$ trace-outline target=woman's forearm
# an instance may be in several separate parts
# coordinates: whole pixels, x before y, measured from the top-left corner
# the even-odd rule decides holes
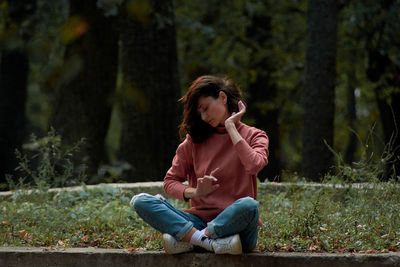
[[[228,123],[230,124],[226,124],[225,127],[232,141],[233,145],[234,145],[243,139],[239,132],[238,132],[236,127],[234,123]]]
[[[196,188],[191,187],[187,187],[184,191],[184,198],[188,199],[196,197]]]

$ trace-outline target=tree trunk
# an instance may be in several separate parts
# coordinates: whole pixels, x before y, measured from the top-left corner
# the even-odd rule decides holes
[[[375,90],[376,99],[379,111],[386,145],[390,145],[388,152],[393,153],[393,158],[392,156],[391,161],[395,160],[394,165],[389,163],[386,168],[383,178],[383,180],[387,180],[392,177],[400,176],[400,109],[400,93],[396,92],[392,92],[388,98],[382,98],[380,95],[380,91],[383,88],[378,86]],[[400,86],[400,79],[399,84]]]
[[[5,181],[5,174],[13,174],[13,171],[17,164],[16,158],[14,153],[15,149],[20,149],[25,137],[25,106],[27,91],[27,80],[29,69],[29,64],[27,56],[23,50],[14,50],[12,51],[3,51],[1,56],[0,67],[0,183]]]
[[[355,80],[356,78],[354,70],[348,75],[348,82],[349,84],[347,90],[347,117],[349,121],[348,122],[350,129],[351,129],[355,130],[356,112],[356,101],[354,88]],[[354,160],[354,154],[357,148],[357,137],[354,133],[350,133],[349,139],[348,142],[345,153],[345,157],[344,159],[346,163],[350,164],[355,161]]]
[[[338,12],[337,1],[333,0],[308,0],[307,31],[306,69],[305,78],[305,86],[303,94],[303,111],[302,156],[302,175],[315,180],[319,180],[326,173],[333,164],[333,156],[323,141],[326,141],[328,145],[332,146],[333,142],[333,134],[335,83],[337,24],[337,14]]]
[[[254,81],[249,83],[249,94],[248,98],[249,102],[248,111],[248,116],[255,120],[254,126],[261,129],[265,130],[269,138],[269,164],[257,175],[262,182],[266,179],[275,181],[279,178],[281,166],[280,165],[280,140],[278,119],[280,114],[277,102],[277,88],[271,75],[274,71],[273,65],[268,56],[256,47],[261,47],[265,51],[269,49],[268,44],[271,39],[271,18],[263,14],[253,14],[251,18],[251,23],[246,30],[246,34],[250,41],[258,44],[256,46],[252,46],[250,58],[252,59],[251,69],[256,71],[257,75]]]
[[[51,124],[62,137],[67,144],[73,144],[83,137],[87,139],[85,145],[82,149],[82,154],[86,157],[89,175],[95,173],[99,164],[107,161],[105,146],[105,140],[110,120],[112,107],[111,98],[116,86],[116,77],[118,62],[118,33],[112,18],[107,18],[96,5],[97,0],[88,0],[84,1],[70,0],[70,18],[78,19],[78,23],[75,29],[83,35],[72,41],[66,48],[65,62],[70,64],[68,71],[74,74],[71,78],[63,82],[58,91],[54,94],[53,103],[53,112],[51,120]]]
[[[36,6],[34,0],[13,0],[3,7],[9,10],[2,10],[3,14],[8,14],[10,21],[4,21],[4,31],[9,34],[3,36],[11,39],[10,44],[8,39],[3,39],[0,54],[0,183],[5,182],[5,174],[14,174],[14,170],[18,163],[14,153],[15,149],[20,149],[25,137],[25,129],[26,123],[25,108],[27,93],[27,85],[29,70],[29,59],[25,47],[26,42],[30,41],[31,35],[31,29],[33,24],[30,16],[34,13]],[[13,36],[9,37],[10,33]]]
[[[139,181],[162,180],[171,164],[178,142],[179,107],[177,101],[180,95],[177,65],[176,40],[173,5],[172,0],[157,1],[153,0],[148,2],[152,10],[145,19],[127,13],[123,19],[121,31],[121,44],[123,81],[122,121],[123,127],[120,148],[120,158],[125,160],[132,164],[133,168],[128,175],[127,179],[132,182]]]
[[[376,100],[380,115],[386,147],[386,152],[391,154],[390,158],[385,155],[387,161],[385,169],[382,179],[387,180],[391,178],[396,178],[400,176],[400,135],[399,131],[400,123],[400,95],[399,91],[400,85],[400,69],[395,61],[396,50],[391,51],[390,47],[393,46],[393,42],[387,41],[393,39],[392,36],[398,36],[397,28],[393,26],[390,20],[385,19],[391,14],[395,1],[382,1],[380,4],[381,8],[376,10],[374,16],[369,15],[368,17],[381,17],[380,21],[375,20],[371,25],[367,24],[367,34],[366,51],[368,55],[368,63],[366,73],[368,80],[379,84],[374,88]],[[389,93],[386,91],[389,87]]]

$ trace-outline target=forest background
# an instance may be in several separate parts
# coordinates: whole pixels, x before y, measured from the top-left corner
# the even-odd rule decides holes
[[[381,162],[380,177],[384,180],[398,177],[400,139],[397,134],[400,117],[400,20],[400,1],[392,0],[371,1],[297,0],[271,1],[219,0],[196,1],[170,0],[74,0],[52,1],[40,0],[8,1],[0,0],[0,183],[2,189],[7,189],[6,174],[13,174],[14,179],[19,179],[26,152],[33,170],[37,170],[41,158],[51,156],[38,153],[41,147],[57,142],[70,147],[84,137],[84,142],[70,160],[74,165],[68,176],[71,180],[85,169],[88,183],[162,180],[171,162],[179,142],[178,129],[182,108],[178,100],[196,77],[206,74],[224,75],[236,81],[244,92],[248,110],[243,121],[264,130],[270,138],[269,164],[259,175],[260,180],[284,180],[292,174],[319,181],[338,164],[348,166],[347,179],[355,183],[368,180],[357,168],[357,161]],[[55,172],[63,167],[54,154]],[[47,135],[52,126],[56,132]],[[15,155],[15,148],[24,153]],[[29,180],[33,174],[22,175]],[[30,138],[32,133],[40,138]]]

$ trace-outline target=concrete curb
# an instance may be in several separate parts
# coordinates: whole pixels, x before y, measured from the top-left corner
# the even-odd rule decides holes
[[[79,191],[85,188],[90,189],[94,189],[104,187],[110,187],[120,189],[130,190],[134,193],[146,192],[152,194],[164,194],[163,187],[163,181],[155,181],[151,182],[124,183],[115,183],[92,185],[79,186],[59,188],[53,188],[49,189],[49,192],[72,191]],[[260,183],[260,189],[266,189],[272,191],[282,191],[287,190],[292,187],[318,188],[322,187],[331,188],[337,188],[341,189],[354,188],[362,189],[366,188],[370,189],[374,188],[374,185],[369,183],[355,183],[350,185],[332,184],[310,183],[296,182],[298,183],[283,183],[267,182],[265,183]],[[6,191],[4,192],[0,192],[0,197],[5,197],[10,196],[16,192],[12,191]],[[33,190],[27,190],[26,193],[31,193]]]
[[[79,248],[58,249],[50,250],[46,248],[6,247],[0,247],[0,266],[5,267],[37,267],[41,266],[62,267],[73,266],[98,267],[105,266],[109,267],[142,266],[210,266],[216,267],[237,266],[272,266],[276,267],[291,266],[324,267],[328,266],[333,267],[348,267],[358,266],[369,267],[392,266],[400,266],[400,253],[368,254],[343,254],[311,253],[253,253],[235,256],[229,255],[217,255],[209,253],[190,253],[175,255],[168,255],[163,252],[158,251],[150,252],[131,252],[121,249]]]
[[[59,188],[52,188],[47,191],[52,192],[68,191],[70,192],[83,190],[84,188],[91,189],[95,189],[103,187],[110,187],[120,189],[124,189],[131,190],[135,193],[142,192],[147,192],[153,194],[163,193],[163,181],[157,181],[153,182],[149,182],[127,183],[117,183],[103,184],[93,185],[79,186]],[[6,191],[4,192],[0,192],[0,197],[5,197],[13,195],[16,192],[12,191]],[[31,193],[33,190],[27,190],[26,193]]]

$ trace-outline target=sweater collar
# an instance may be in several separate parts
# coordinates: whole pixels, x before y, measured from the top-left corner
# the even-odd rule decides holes
[[[215,127],[216,134],[217,133],[222,134],[227,133],[227,131],[225,127],[226,126],[219,126]],[[237,128],[238,130],[239,126],[243,123],[239,121],[235,123],[236,128]]]

